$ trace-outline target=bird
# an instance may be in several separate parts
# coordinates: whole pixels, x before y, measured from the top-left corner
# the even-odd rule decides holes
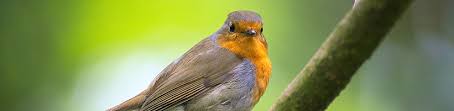
[[[248,10],[238,10],[228,14],[227,18],[221,28],[195,45],[179,58],[171,63],[159,73],[146,89],[132,98],[122,103],[107,110],[108,111],[126,111],[130,110],[147,111],[250,111],[260,99],[267,87],[271,73],[271,62],[268,56],[268,44],[263,33],[263,25],[262,18],[258,13]]]

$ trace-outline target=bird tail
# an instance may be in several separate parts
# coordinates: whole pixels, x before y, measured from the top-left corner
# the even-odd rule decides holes
[[[137,95],[134,97],[118,105],[108,109],[105,111],[126,111],[130,110],[139,109],[145,100],[146,99],[146,95],[145,95],[141,93],[142,94]]]

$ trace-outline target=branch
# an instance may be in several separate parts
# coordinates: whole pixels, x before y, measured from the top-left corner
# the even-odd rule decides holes
[[[278,100],[270,109],[272,111],[321,111],[325,110],[328,106],[339,94],[343,90],[359,67],[370,57],[379,44],[412,1],[412,0],[359,0],[353,8],[343,19],[304,68],[289,85]]]

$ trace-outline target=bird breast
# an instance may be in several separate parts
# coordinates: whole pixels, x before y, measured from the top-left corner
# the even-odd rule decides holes
[[[232,75],[229,79],[222,83],[216,86],[207,93],[196,98],[190,101],[184,106],[186,110],[191,111],[247,111],[251,110],[252,106],[254,105],[253,100],[253,91],[255,83],[255,68],[253,64],[248,60],[244,60],[242,63],[237,66],[229,73]]]

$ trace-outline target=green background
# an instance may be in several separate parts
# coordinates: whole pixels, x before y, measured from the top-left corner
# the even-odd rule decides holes
[[[157,73],[195,44],[220,28],[228,13],[237,10],[254,10],[262,15],[264,22],[264,32],[268,40],[270,56],[273,64],[272,78],[265,94],[253,110],[263,111],[268,109],[292,79],[303,67],[343,16],[352,6],[354,0],[281,0],[277,1],[261,0],[224,0],[220,1],[212,0],[175,1],[169,0],[75,0],[71,1],[55,0],[1,0],[0,8],[0,109],[6,111],[102,111],[133,96],[145,88]],[[329,111],[443,111],[454,110],[453,81],[454,56],[453,23],[454,15],[449,0],[436,0],[434,1],[417,1],[408,11],[370,59],[361,68],[348,86],[327,110]]]

